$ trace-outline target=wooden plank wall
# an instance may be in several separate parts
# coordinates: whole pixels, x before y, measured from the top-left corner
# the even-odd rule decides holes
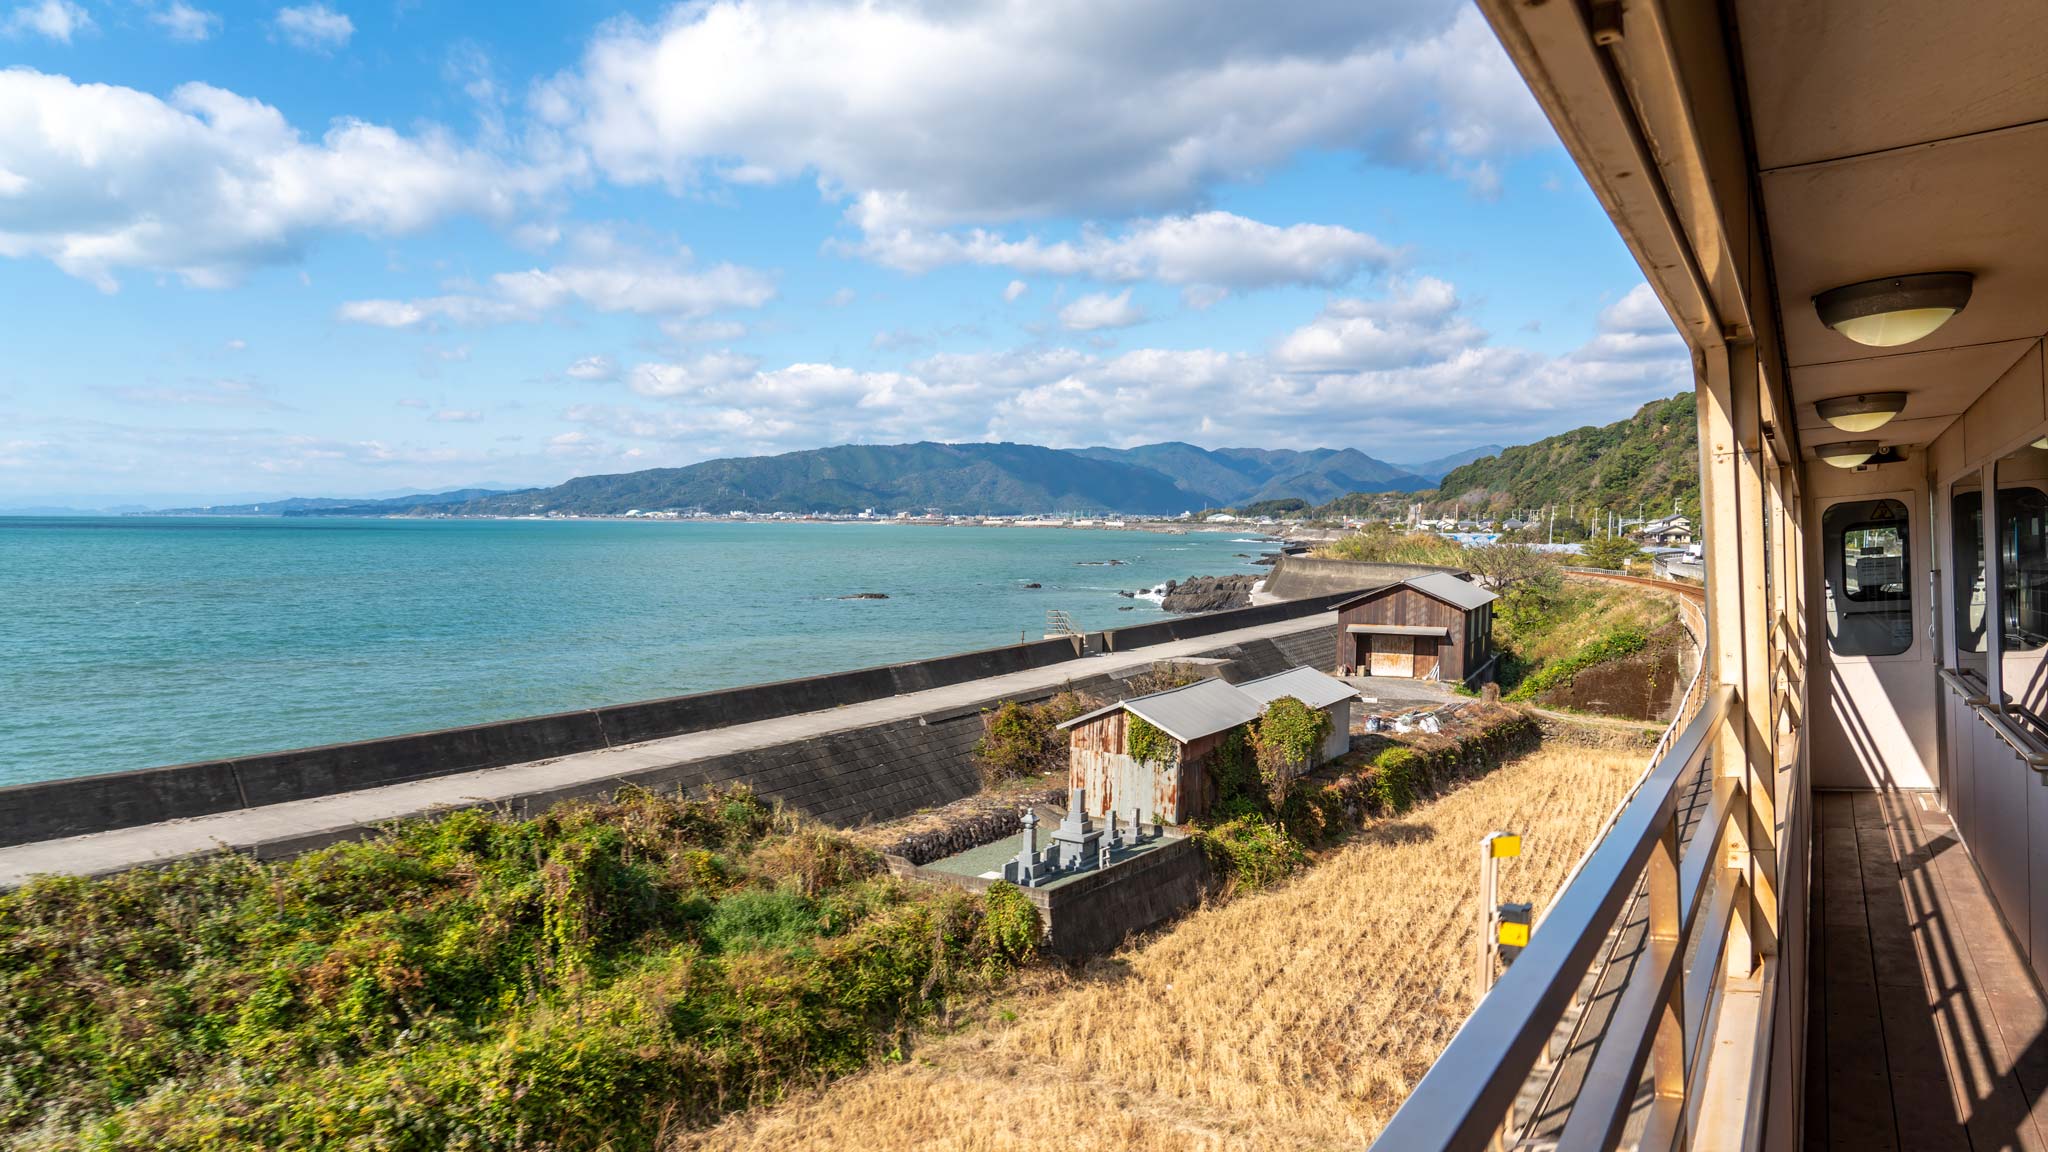
[[[1439,675],[1445,681],[1462,680],[1467,673],[1465,612],[1406,586],[1395,586],[1340,611],[1338,626],[1339,663],[1352,664],[1354,651],[1346,651],[1350,624],[1446,628],[1450,635],[1438,641]]]

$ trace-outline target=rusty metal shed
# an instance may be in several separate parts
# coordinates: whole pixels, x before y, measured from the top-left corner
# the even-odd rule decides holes
[[[1213,679],[1111,704],[1063,723],[1060,728],[1069,732],[1070,786],[1083,789],[1088,813],[1099,817],[1114,812],[1121,818],[1179,824],[1204,814],[1216,798],[1209,767],[1210,756],[1235,732],[1258,718],[1272,700],[1291,695],[1332,715],[1332,733],[1318,753],[1319,762],[1349,750],[1350,702],[1358,692],[1314,669],[1299,668],[1239,685]],[[1173,755],[1162,761],[1141,761],[1129,754],[1129,717],[1138,716],[1173,740]]]

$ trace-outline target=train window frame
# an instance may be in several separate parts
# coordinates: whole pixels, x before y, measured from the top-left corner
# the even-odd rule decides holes
[[[1825,638],[1831,658],[1858,660],[1910,659],[1918,643],[1918,602],[1915,593],[1914,532],[1911,502],[1896,496],[1876,495],[1835,501],[1822,510],[1820,535],[1822,579],[1826,595]],[[1854,595],[1847,590],[1850,559],[1846,550],[1852,534],[1875,528],[1894,528],[1898,537],[1900,570],[1895,594],[1878,597],[1861,588]],[[1844,628],[1851,615],[1836,607],[1836,595],[1846,603],[1880,607],[1855,614],[1880,622],[1875,626]],[[1896,515],[1879,514],[1896,508]]]
[[[1947,575],[1950,631],[1947,644],[1954,653],[1954,669],[1981,682],[1985,679],[1989,654],[1992,596],[1985,582],[1987,556],[1983,522],[1983,493],[1980,475],[1972,471],[1948,485],[1948,516],[1950,563]],[[1968,617],[1973,608],[1979,614],[1973,628]],[[1971,645],[1964,646],[1964,637],[1973,637]],[[1966,553],[1966,545],[1974,546],[1974,551]]]

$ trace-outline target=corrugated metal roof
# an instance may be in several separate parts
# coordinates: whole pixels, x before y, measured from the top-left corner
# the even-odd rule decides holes
[[[1184,743],[1222,732],[1255,719],[1263,712],[1263,705],[1237,688],[1215,678],[1175,689],[1122,702],[1124,707]]]
[[[1116,702],[1060,724],[1062,730],[1087,723],[1122,708],[1146,720],[1183,744],[1256,720],[1272,700],[1290,695],[1317,709],[1327,707],[1340,700],[1358,696],[1356,690],[1316,670],[1303,667],[1234,686],[1219,679],[1211,679],[1149,695]]]
[[[1403,581],[1408,585],[1462,609],[1471,610],[1495,601],[1497,596],[1473,583],[1442,573],[1431,573]]]
[[[1331,608],[1339,611],[1398,587],[1410,587],[1464,610],[1471,610],[1497,600],[1497,595],[1473,583],[1447,573],[1430,573],[1377,588],[1367,589]]]
[[[1264,708],[1261,703],[1221,679],[1205,679],[1192,684],[1114,703],[1060,724],[1059,729],[1071,728],[1097,719],[1119,709],[1125,709],[1141,717],[1184,744],[1258,718]]]
[[[1294,697],[1311,707],[1320,709],[1359,695],[1357,690],[1332,677],[1312,668],[1299,667],[1270,676],[1238,684],[1237,689],[1257,702],[1261,708],[1284,695]]]

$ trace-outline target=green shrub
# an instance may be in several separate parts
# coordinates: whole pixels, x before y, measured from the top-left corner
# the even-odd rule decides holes
[[[777,889],[738,892],[717,901],[703,925],[703,936],[720,952],[767,948],[787,948],[810,941],[821,934],[822,925],[817,907],[811,899],[796,891]]]
[[[984,896],[983,918],[978,931],[977,945],[983,956],[984,971],[993,975],[1027,964],[1037,956],[1043,928],[1038,909],[1017,886],[999,880],[990,886]]]
[[[1258,770],[1270,802],[1276,810],[1282,806],[1292,782],[1310,769],[1332,723],[1328,713],[1312,708],[1295,697],[1281,697],[1270,702],[1251,730],[1250,738],[1255,749]]]
[[[1225,732],[1207,759],[1207,770],[1214,789],[1214,809],[1219,810],[1241,800],[1253,800],[1263,805],[1266,798],[1261,784],[1259,771],[1248,725],[1242,725]]]
[[[1374,758],[1368,791],[1371,802],[1381,813],[1398,814],[1412,807],[1422,786],[1425,769],[1423,758],[1410,747],[1394,747],[1383,750]]]
[[[984,734],[973,750],[985,785],[992,785],[1016,778],[1066,770],[1068,737],[1056,726],[1088,711],[1094,701],[1068,689],[1041,703],[1027,705],[1010,700],[983,714]]]
[[[1624,570],[1629,562],[1643,555],[1641,549],[1635,542],[1619,536],[1606,536],[1589,541],[1582,548],[1578,560],[1586,567],[1610,570]]]
[[[1307,854],[1282,826],[1257,813],[1244,812],[1200,829],[1196,833],[1210,862],[1238,890],[1256,890],[1277,882],[1305,865]]]

